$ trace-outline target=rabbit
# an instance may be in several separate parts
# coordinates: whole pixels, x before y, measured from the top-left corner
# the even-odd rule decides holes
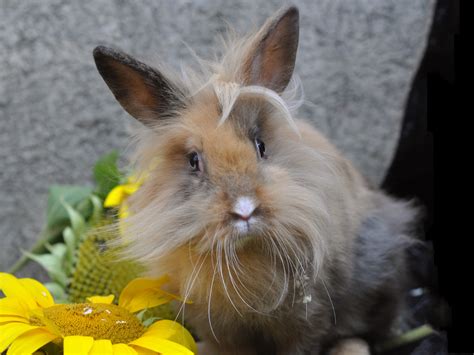
[[[123,222],[127,253],[147,266],[150,275],[168,274],[171,278],[167,290],[181,295],[183,301],[176,311],[198,335],[201,354],[370,354],[370,344],[387,338],[403,306],[403,291],[408,280],[405,251],[415,240],[413,231],[419,211],[411,201],[398,200],[373,187],[335,147],[306,120],[294,117],[298,84],[293,74],[299,34],[299,12],[295,6],[279,10],[258,30],[240,38],[230,34],[220,60],[201,62],[200,71],[185,70],[181,76],[149,66],[118,50],[102,46],[95,48],[93,54],[98,71],[122,107],[141,124],[135,138],[136,145],[131,161],[137,174],[144,177],[141,187],[127,201],[130,214]]]

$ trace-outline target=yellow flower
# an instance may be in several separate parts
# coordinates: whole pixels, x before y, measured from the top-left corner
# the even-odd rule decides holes
[[[76,304],[56,304],[48,290],[38,281],[28,278],[18,279],[10,274],[0,272],[0,289],[6,297],[0,299],[0,353],[8,348],[7,355],[24,354],[31,354],[43,346],[51,342],[63,344],[64,355],[75,354],[134,354],[191,355],[197,351],[195,341],[189,332],[178,323],[168,320],[159,320],[146,328],[133,313],[148,308],[166,303],[178,297],[161,290],[161,286],[169,280],[166,276],[159,279],[140,278],[132,281],[125,287],[119,298],[118,305],[112,304],[114,296],[96,296],[88,298],[89,302]]]
[[[119,217],[122,219],[128,217],[129,215],[127,204],[125,202],[127,198],[131,195],[136,192],[143,182],[143,178],[138,178],[132,174],[127,180],[126,184],[119,185],[113,188],[109,193],[106,198],[104,202],[104,207],[110,208],[115,207],[119,207]]]
[[[159,158],[155,157],[151,162],[149,168],[145,171],[138,175],[134,174],[128,177],[126,183],[117,186],[112,189],[106,197],[104,203],[104,207],[108,208],[119,207],[119,218],[123,219],[129,216],[128,206],[126,202],[127,198],[136,192],[143,183],[145,179],[149,176],[150,172],[158,166],[159,162]]]
[[[133,175],[127,179],[127,184],[119,185],[113,188],[109,193],[106,198],[104,202],[104,207],[111,208],[118,207],[119,228],[121,235],[125,235],[125,224],[124,219],[130,216],[128,205],[126,202],[127,198],[138,190],[142,183],[143,179],[138,179]]]

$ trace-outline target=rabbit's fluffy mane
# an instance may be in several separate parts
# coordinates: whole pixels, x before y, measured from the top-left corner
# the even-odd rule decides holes
[[[344,210],[340,204],[346,197],[350,200],[359,193],[359,176],[321,135],[309,137],[320,149],[316,150],[302,143],[299,133],[309,127],[295,121],[292,114],[302,102],[302,92],[299,80],[293,77],[285,91],[279,94],[265,87],[245,84],[239,71],[261,34],[257,33],[250,37],[227,40],[222,60],[213,62],[200,61],[200,70],[183,70],[179,77],[166,76],[180,89],[174,94],[187,103],[150,126],[138,128],[135,137],[136,148],[131,160],[134,172],[145,175],[145,184],[129,199],[132,215],[123,222],[126,230],[127,255],[149,266],[151,274],[168,273],[176,280],[170,291],[181,293],[185,300],[190,298],[197,303],[208,303],[208,309],[219,309],[219,299],[229,301],[238,313],[245,311],[269,312],[279,306],[290,293],[294,302],[308,302],[311,298],[305,288],[308,278],[324,283],[324,275],[319,274],[321,264],[329,248],[339,248],[345,230],[354,229],[358,222],[358,212]],[[246,252],[238,254],[238,247],[225,240],[216,246],[210,246],[224,230],[208,231],[203,221],[189,221],[189,216],[210,214],[209,206],[201,202],[206,198],[178,201],[176,188],[170,188],[160,181],[179,181],[179,177],[167,171],[169,162],[161,161],[160,154],[184,154],[175,147],[188,139],[185,132],[208,134],[204,127],[221,127],[221,134],[215,138],[225,142],[225,131],[235,123],[228,123],[235,108],[244,117],[255,115],[255,106],[266,106],[271,108],[270,130],[279,131],[279,143],[266,142],[275,146],[275,165],[273,169],[272,186],[267,192],[272,201],[290,206],[290,211],[279,207],[280,214],[273,222],[274,231],[261,231],[266,240],[251,240]],[[348,262],[342,255],[345,251],[341,249],[339,254],[335,253],[331,256],[342,265]],[[330,212],[338,211],[340,221],[330,222]],[[331,241],[324,240],[321,235],[332,235]],[[330,194],[337,196],[332,203],[327,199]],[[199,236],[205,241],[193,242],[194,236]],[[290,181],[285,169],[293,170]],[[189,106],[199,114],[189,114]],[[191,115],[205,117],[199,121]],[[189,186],[184,186],[180,189],[185,193]],[[221,216],[223,211],[216,211],[216,216]],[[361,205],[357,208],[362,212],[365,206]]]

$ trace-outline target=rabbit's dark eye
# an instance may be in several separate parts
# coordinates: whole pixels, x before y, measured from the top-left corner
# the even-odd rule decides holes
[[[255,144],[257,151],[258,151],[261,158],[265,158],[265,145],[263,141],[258,138],[255,139]]]
[[[199,156],[197,152],[191,152],[193,153],[189,154],[189,163],[193,171],[200,171],[200,160]]]

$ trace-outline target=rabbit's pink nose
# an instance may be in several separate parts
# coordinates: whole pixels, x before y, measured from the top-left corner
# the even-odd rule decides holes
[[[239,197],[233,207],[232,214],[244,221],[248,221],[252,216],[252,215],[257,207],[257,206],[254,201],[254,200],[248,197]]]

